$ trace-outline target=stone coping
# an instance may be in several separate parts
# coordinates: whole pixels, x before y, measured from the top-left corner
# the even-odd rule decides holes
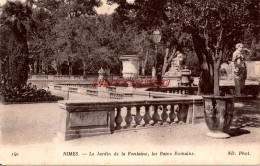
[[[122,55],[118,58],[121,60],[138,60],[139,61],[140,60],[140,56],[138,55]]]
[[[196,97],[195,95],[179,94],[174,94],[161,92],[149,91],[145,91],[137,89],[130,91],[127,90],[127,88],[123,89],[118,89],[114,92],[115,91],[110,91],[102,89],[93,89],[85,87],[70,86],[62,85],[54,85],[54,87],[64,87],[73,90],[73,89],[75,90],[92,91],[105,93],[122,94],[130,94],[142,96],[148,96],[155,97],[168,98],[185,97]],[[183,87],[188,89],[190,89],[187,87]]]
[[[179,94],[169,93],[162,92],[150,91],[144,91],[134,90],[133,93],[133,95],[137,95],[148,96],[160,97],[167,98],[184,97],[189,97],[193,98],[194,97],[198,97],[195,95]],[[156,89],[155,87],[154,89]]]
[[[215,95],[204,95],[201,97],[205,98],[209,98],[220,99],[233,99],[236,97],[233,95],[221,96],[217,95],[219,96]]]
[[[181,78],[181,75],[177,75],[173,76],[164,75],[163,78],[164,79],[177,79]]]
[[[99,105],[99,106],[106,105],[116,106],[121,105],[125,106],[128,105],[139,105],[160,104],[180,103],[187,104],[198,103],[202,103],[202,98],[203,97],[199,96],[186,97],[165,98],[161,98],[141,99],[134,99],[136,98],[129,99],[129,98],[125,100],[107,99],[96,100],[96,99],[85,101],[87,100],[68,100],[60,101],[58,102],[60,107],[64,109],[71,106],[81,106],[90,105],[94,106]]]

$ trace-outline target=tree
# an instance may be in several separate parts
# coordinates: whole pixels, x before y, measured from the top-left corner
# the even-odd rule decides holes
[[[177,24],[172,22],[172,18],[169,12],[168,12],[171,5],[168,1],[163,1],[159,0],[149,1],[137,0],[132,4],[127,3],[126,1],[116,0],[110,0],[110,2],[116,3],[120,4],[117,10],[116,18],[121,22],[126,22],[127,24],[131,24],[137,27],[141,30],[147,31],[150,36],[152,36],[152,34],[155,29],[159,29],[162,33],[162,40],[160,46],[164,46],[164,51],[160,54],[164,54],[164,57],[161,62],[157,63],[159,67],[162,64],[162,75],[164,75],[171,62],[176,55],[177,50],[181,51],[188,46],[191,42],[191,36],[188,34],[183,32],[183,28],[182,24]]]
[[[98,42],[96,34],[98,28],[96,25],[95,21],[95,17],[83,17],[79,18],[74,18],[60,21],[55,27],[55,30],[58,35],[57,38],[58,49],[60,50],[59,54],[62,55],[62,58],[67,59],[70,57],[77,57],[81,59],[83,64],[83,75],[86,76],[86,72],[88,65],[90,61],[89,56],[99,47]]]
[[[32,12],[30,7],[24,4],[19,1],[8,1],[2,6],[1,21],[1,36],[4,36],[5,43],[0,43],[4,45],[6,44],[7,50],[1,50],[5,53],[0,55],[5,56],[3,59],[5,60],[4,63],[8,63],[8,65],[2,65],[8,68],[6,74],[6,79],[4,84],[13,90],[15,88],[20,89],[27,83],[29,66],[28,65],[29,60],[28,56],[27,33],[34,24],[31,17]]]
[[[59,47],[61,42],[57,40],[59,37],[61,32],[59,32],[59,26],[63,21],[78,18],[84,19],[86,17],[96,15],[95,7],[97,7],[102,4],[100,0],[75,0],[77,1],[71,0],[51,0],[53,1],[45,0],[27,0],[27,5],[34,6],[33,11],[33,16],[37,21],[38,25],[37,32],[33,34],[30,34],[29,43],[31,44],[29,45],[30,53],[34,56],[32,56],[35,61],[45,61],[46,64],[50,64],[52,61],[56,61],[57,67],[57,74],[61,74],[61,66],[66,60],[68,63],[68,59],[74,59],[70,58],[68,54],[64,52],[63,48]],[[71,68],[72,66],[70,62],[70,70]],[[65,23],[63,26],[67,26]],[[71,70],[70,75],[72,72],[72,70]]]
[[[34,62],[36,63],[36,70],[33,65],[33,69],[35,69],[36,73],[40,73],[40,63],[46,62],[45,63],[50,65],[52,61],[56,60],[55,57],[55,47],[56,39],[55,41],[56,34],[52,32],[56,21],[53,17],[51,12],[49,12],[43,8],[35,7],[34,9],[33,7],[33,12],[32,16],[37,22],[37,27],[35,31],[31,32],[28,33],[28,45],[30,56],[31,63]],[[48,71],[48,66],[47,69]]]
[[[255,0],[246,1],[240,0],[225,1],[211,0],[204,1],[204,0],[193,1],[189,0],[178,0],[148,1],[136,0],[134,4],[130,4],[123,0],[110,0],[110,2],[119,4],[118,12],[120,17],[123,18],[136,11],[135,14],[131,14],[131,16],[135,16],[133,22],[149,20],[147,24],[140,24],[140,27],[146,27],[156,25],[162,26],[165,24],[167,27],[172,28],[177,25],[182,27],[182,32],[190,33],[193,43],[193,47],[196,54],[201,65],[201,74],[200,78],[199,91],[204,94],[214,92],[214,94],[219,95],[219,68],[224,56],[230,53],[231,48],[234,44],[243,40],[244,31],[250,28],[254,33],[259,32],[259,18],[259,7],[259,3]],[[178,37],[177,41],[182,37]],[[171,37],[174,35],[168,35]],[[170,38],[167,35],[166,38]],[[148,19],[153,18],[154,20]]]
[[[230,52],[231,48],[234,47],[235,43],[241,42],[243,38],[244,31],[252,25],[258,24],[255,22],[251,22],[250,16],[249,14],[252,9],[248,6],[253,4],[252,3],[256,4],[254,0],[250,1],[235,0],[231,1],[224,1],[209,0],[205,1],[187,1],[183,4],[180,4],[185,12],[182,18],[187,30],[192,36],[194,47],[200,63],[203,64],[202,67],[203,71],[201,76],[200,85],[201,90],[203,90],[202,87],[207,82],[209,88],[203,93],[211,93],[210,87],[214,87],[214,95],[220,95],[219,86],[219,72],[220,66],[223,61],[223,57]]]

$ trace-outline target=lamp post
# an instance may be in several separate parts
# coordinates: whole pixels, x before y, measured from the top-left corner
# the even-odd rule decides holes
[[[157,71],[156,66],[157,68],[157,61],[158,47],[159,42],[160,43],[162,35],[159,29],[157,28],[153,33],[153,41],[155,44],[155,63],[154,61],[155,75]]]

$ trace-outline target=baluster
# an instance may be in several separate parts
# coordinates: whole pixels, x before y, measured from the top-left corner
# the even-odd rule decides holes
[[[140,107],[142,106],[136,106],[136,114],[134,119],[136,124],[135,123],[135,127],[137,127],[137,128],[141,126],[140,124],[142,120],[142,117],[140,113]]]
[[[133,118],[132,119],[131,110],[131,106],[127,106],[127,114],[125,118],[126,125],[124,127],[125,129],[131,127],[131,123]]]
[[[154,113],[152,117],[153,121],[154,121],[153,126],[158,126],[159,125],[158,122],[160,118],[159,114],[158,113],[158,105],[155,105],[154,108]]]
[[[116,125],[115,130],[119,130],[122,129],[121,124],[123,121],[123,119],[121,115],[121,107],[119,107],[115,108],[117,109],[117,114],[115,118],[115,121]]]
[[[172,104],[171,107],[171,111],[169,115],[170,120],[170,124],[174,124],[175,122],[174,121],[176,117],[175,111],[174,108],[174,104]]]
[[[177,105],[174,105],[174,111],[176,115],[176,117],[174,121],[175,122],[177,123],[179,120],[178,116],[177,115],[179,111],[179,104],[175,104]]]
[[[162,123],[160,124],[164,125],[168,124],[166,121],[168,117],[167,110],[167,105],[163,105],[163,111],[161,115]]]
[[[116,108],[112,107],[110,112],[109,113],[109,122],[110,124],[109,123],[111,133],[114,133],[115,129],[115,109]]]
[[[150,123],[149,123],[151,119],[151,117],[149,111],[150,110],[150,106],[146,105],[148,106],[145,106],[145,113],[143,117],[145,123],[144,126],[150,126]]]
[[[178,119],[178,123],[182,124],[186,121],[187,117],[188,109],[188,105],[186,104],[179,104],[179,110],[177,114]]]

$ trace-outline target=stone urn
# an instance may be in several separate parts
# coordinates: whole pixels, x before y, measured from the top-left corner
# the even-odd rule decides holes
[[[121,60],[123,65],[123,72],[122,70],[123,78],[126,79],[131,79],[138,78],[139,74],[139,63],[140,59],[139,55],[123,55],[119,57],[119,60]]]
[[[191,85],[193,81],[191,77],[191,70],[190,70],[185,67],[185,69],[181,70],[181,79],[180,84],[183,86],[191,86]]]
[[[207,136],[214,138],[228,138],[231,136],[227,133],[229,132],[229,128],[231,124],[233,118],[234,104],[234,98],[231,96],[218,96],[210,95],[208,96],[203,96],[204,117],[206,122],[207,127],[209,128],[210,132],[207,133]]]

